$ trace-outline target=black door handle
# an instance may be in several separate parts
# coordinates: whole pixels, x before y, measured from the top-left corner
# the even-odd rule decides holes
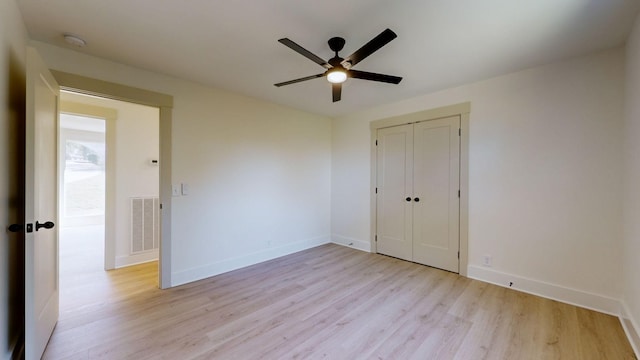
[[[44,223],[39,223],[37,220],[36,223],[36,230],[37,232],[40,228],[51,229],[56,225],[53,222],[49,221],[48,221]]]
[[[405,200],[408,202],[412,201],[411,200],[411,197],[407,197]]]
[[[421,200],[417,197],[415,198],[414,199],[415,202],[419,202]]]
[[[23,228],[23,226],[19,224],[12,224],[8,227],[8,231],[11,232],[18,232],[22,230]]]

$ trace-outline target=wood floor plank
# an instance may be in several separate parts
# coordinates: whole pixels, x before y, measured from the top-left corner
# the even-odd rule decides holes
[[[231,348],[235,351],[245,352],[249,349],[258,349],[262,355],[276,358],[282,356],[279,351],[283,350],[287,353],[292,353],[291,344],[304,342],[308,337],[317,337],[319,332],[330,323],[336,321],[364,301],[373,293],[377,293],[377,289],[383,289],[386,285],[385,277],[389,276],[392,272],[400,270],[376,266],[368,266],[366,258],[363,268],[359,266],[350,268],[342,267],[340,276],[330,278],[330,283],[309,286],[314,290],[311,296],[303,295],[293,306],[282,313],[261,314],[263,319],[267,321],[265,326],[252,327],[247,330],[248,334],[243,338],[238,338],[233,341],[219,344],[213,351],[201,354],[201,358],[207,358],[226,349]],[[279,329],[278,335],[287,341],[270,344],[262,344],[257,347],[250,347],[249,341],[256,339],[260,340],[264,334],[272,333],[275,328]],[[405,264],[400,264],[400,268],[404,268]],[[282,327],[283,323],[290,327]]]
[[[371,285],[380,290],[375,290],[367,297],[362,297],[361,302],[350,299],[347,307],[337,308],[326,308],[324,313],[318,313],[318,320],[322,320],[323,330],[319,327],[311,327],[314,331],[309,338],[294,349],[285,349],[286,353],[279,353],[279,357],[288,354],[301,358],[308,357],[315,352],[325,354],[329,358],[340,356],[348,357],[357,348],[352,344],[365,340],[357,334],[359,330],[365,329],[365,335],[376,331],[375,324],[389,324],[384,319],[384,311],[380,311],[383,307],[393,308],[397,306],[399,298],[406,292],[411,291],[411,278],[419,274],[422,269],[409,269],[398,272],[388,272],[384,278]]]
[[[167,290],[157,290],[157,264],[146,264],[108,272],[97,271],[66,278],[60,321],[44,354],[44,359],[405,359],[633,359],[634,355],[617,318],[607,315],[462,277],[451,273],[380,255],[366,253],[336,245],[325,245],[305,251]]]
[[[438,328],[445,317],[450,316],[447,312],[454,303],[456,298],[464,291],[467,280],[452,273],[442,272],[436,281],[432,282],[431,290],[427,296],[423,298],[411,309],[404,323],[384,342],[379,345],[372,354],[371,358],[394,359],[407,359],[417,353],[417,349],[430,337],[437,336]],[[427,353],[422,355],[428,358]],[[415,284],[419,286],[424,284]]]

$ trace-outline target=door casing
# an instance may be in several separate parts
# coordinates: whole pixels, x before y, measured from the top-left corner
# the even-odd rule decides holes
[[[173,97],[169,95],[86,77],[54,70],[50,70],[58,82],[62,90],[67,90],[83,94],[96,96],[159,108],[160,156],[160,187],[161,221],[161,233],[159,263],[159,287],[163,289],[171,287],[171,211],[172,207],[171,168],[172,144],[171,140]]]

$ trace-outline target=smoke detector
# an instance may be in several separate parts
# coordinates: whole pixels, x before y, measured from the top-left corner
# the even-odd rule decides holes
[[[86,45],[86,41],[79,37],[75,35],[69,34],[63,34],[64,38],[67,43],[78,47],[85,47]]]

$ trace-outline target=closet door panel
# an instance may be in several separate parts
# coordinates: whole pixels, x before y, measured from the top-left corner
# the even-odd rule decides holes
[[[459,248],[459,200],[458,196],[459,184],[459,116],[449,118],[427,121],[415,124],[414,131],[414,158],[413,245],[413,261],[454,272],[459,272],[458,252]]]
[[[407,201],[406,197],[412,198],[413,178],[413,125],[404,125],[390,128],[379,129],[377,136],[378,141],[377,150],[377,206],[376,210],[377,226],[377,252],[383,254],[412,261],[412,201]]]

